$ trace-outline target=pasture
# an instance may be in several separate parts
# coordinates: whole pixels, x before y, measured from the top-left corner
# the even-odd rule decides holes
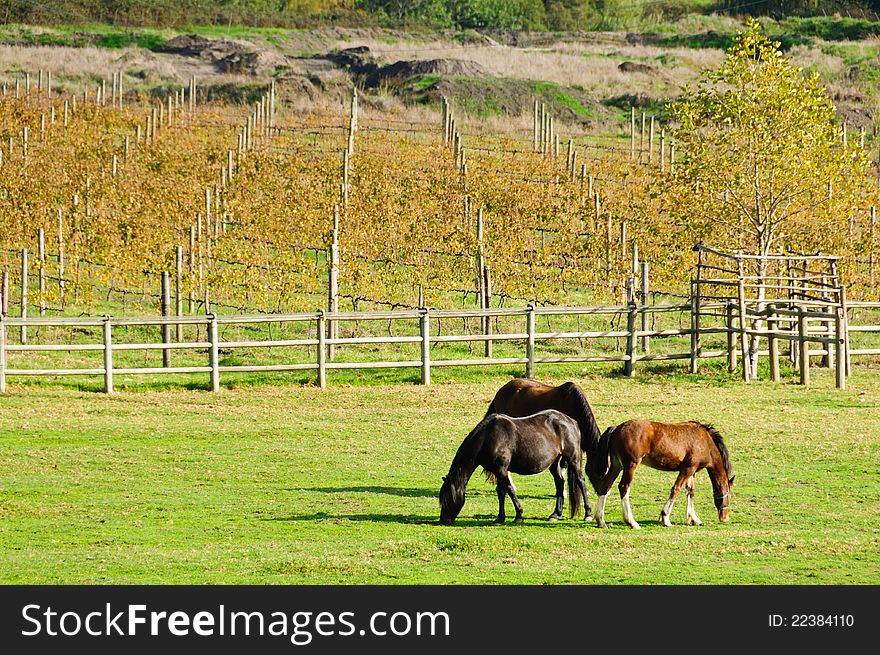
[[[880,377],[876,368],[855,367],[847,391],[834,390],[833,371],[816,370],[812,388],[761,381],[746,385],[720,370],[707,377],[683,374],[681,367],[653,364],[635,379],[624,379],[609,367],[547,366],[537,376],[555,384],[573,378],[585,389],[601,427],[636,417],[668,421],[698,419],[715,424],[727,440],[737,478],[728,525],[718,523],[705,471],[697,475],[696,508],[705,525],[686,527],[684,496],[676,504],[670,529],[657,520],[675,476],[640,466],[632,489],[633,511],[642,531],[624,526],[615,487],[606,506],[607,531],[578,520],[546,521],[554,502],[551,475],[514,476],[525,511],[524,525],[507,525],[491,527],[498,506],[495,492],[477,472],[471,480],[464,509],[453,527],[439,526],[437,493],[458,445],[483,414],[495,391],[516,371],[501,368],[477,374],[445,369],[430,387],[416,386],[408,376],[340,377],[324,391],[309,385],[268,383],[260,378],[238,378],[219,394],[149,384],[109,396],[56,385],[15,386],[0,402],[0,583],[123,583],[628,584],[877,584],[880,580],[880,475]]]

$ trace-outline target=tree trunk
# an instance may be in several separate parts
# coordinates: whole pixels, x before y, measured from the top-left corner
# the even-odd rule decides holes
[[[761,257],[758,261],[758,284],[756,308],[757,312],[763,312],[766,306],[766,283],[769,261],[765,258],[769,255],[772,241],[769,235],[766,236],[762,233],[758,233],[758,253]],[[750,374],[753,379],[757,379],[758,354],[761,338],[757,335],[752,335],[750,339],[749,351],[750,363]],[[765,323],[757,318],[752,325],[753,330],[760,330]]]

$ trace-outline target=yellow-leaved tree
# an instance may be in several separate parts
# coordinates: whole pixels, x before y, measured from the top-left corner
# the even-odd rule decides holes
[[[834,106],[816,73],[806,74],[779,51],[779,44],[765,37],[758,22],[752,19],[730,47],[720,68],[709,71],[670,106],[678,124],[673,133],[679,155],[674,175],[666,180],[662,191],[674,220],[691,235],[728,249],[737,248],[764,256],[783,246],[794,249],[824,249],[836,241],[827,236],[843,230],[855,203],[857,188],[865,183],[869,162],[864,150],[854,139],[845,145]]]
[[[725,248],[743,250],[760,256],[756,266],[758,310],[763,309],[769,272],[769,260],[764,258],[781,247],[802,252],[822,250],[839,243],[857,203],[858,188],[864,184],[869,163],[863,148],[857,142],[846,143],[837,120],[836,110],[817,74],[805,74],[780,52],[780,45],[765,36],[758,21],[751,19],[728,50],[720,67],[706,72],[696,85],[687,89],[671,106],[678,123],[673,136],[682,155],[673,174],[661,192],[673,223],[678,224],[681,234]],[[753,371],[756,364],[759,337],[753,336],[748,349]]]

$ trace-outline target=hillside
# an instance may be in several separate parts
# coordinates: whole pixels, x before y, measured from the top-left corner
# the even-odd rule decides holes
[[[271,79],[282,81],[287,100],[308,106],[342,102],[353,84],[364,90],[366,101],[376,107],[416,110],[425,103],[435,104],[441,95],[457,98],[464,113],[480,117],[524,115],[530,111],[532,97],[548,103],[563,122],[592,129],[613,129],[627,118],[631,105],[659,115],[665,103],[706,68],[716,65],[741,22],[720,16],[690,16],[670,27],[671,32],[536,32],[326,27],[292,30],[278,28],[204,27],[185,30],[91,26],[73,28],[6,25],[0,29],[0,80],[12,85],[25,71],[52,70],[54,83],[61,92],[81,92],[122,69],[126,89],[145,97],[160,96],[195,74],[211,97],[249,103],[257,99]],[[768,28],[798,65],[821,75],[846,122],[871,129],[880,94],[880,46],[871,34],[855,40],[831,40],[833,30],[812,29],[813,35],[789,31],[804,24],[768,21]]]

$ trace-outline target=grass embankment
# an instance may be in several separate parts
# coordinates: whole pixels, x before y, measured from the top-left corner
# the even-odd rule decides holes
[[[763,382],[746,385],[719,371],[712,378],[683,375],[680,366],[645,366],[639,379],[621,379],[604,368],[544,367],[540,372],[555,382],[575,378],[585,387],[601,426],[634,417],[674,420],[700,419],[716,424],[728,441],[737,478],[730,524],[717,523],[705,472],[697,477],[697,510],[705,524],[700,528],[684,526],[684,499],[675,506],[672,528],[662,528],[656,519],[675,476],[641,467],[633,488],[634,512],[644,529],[636,532],[622,525],[618,500],[609,503],[610,530],[602,531],[577,519],[547,523],[553,501],[550,475],[515,476],[527,517],[524,526],[489,527],[497,508],[495,490],[475,475],[461,517],[453,527],[438,526],[437,490],[458,445],[479,418],[509,371],[499,370],[463,381],[451,371],[437,372],[433,387],[397,383],[386,386],[336,384],[324,391],[308,386],[244,386],[215,395],[202,391],[123,392],[113,396],[50,388],[17,388],[0,403],[0,583],[30,583],[878,583],[880,488],[876,465],[880,451],[880,375],[857,368],[847,391],[834,391],[831,371],[815,371],[813,388]]]

